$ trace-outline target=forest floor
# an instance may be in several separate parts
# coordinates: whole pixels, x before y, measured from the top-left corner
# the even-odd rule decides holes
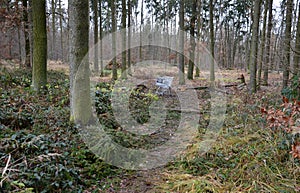
[[[136,171],[121,169],[107,164],[95,156],[85,145],[78,134],[77,127],[69,123],[69,96],[68,65],[51,61],[48,66],[48,86],[42,93],[35,93],[30,89],[31,79],[31,74],[30,70],[19,69],[17,63],[0,60],[0,94],[0,192],[67,192],[120,192],[124,193],[157,192],[258,192],[300,192],[300,161],[297,157],[300,149],[292,149],[299,140],[299,135],[292,131],[287,131],[285,125],[286,116],[281,115],[293,112],[293,116],[289,116],[289,128],[300,128],[300,103],[282,100],[281,89],[282,74],[272,71],[269,76],[269,86],[264,86],[254,95],[249,94],[246,86],[239,89],[235,86],[224,88],[223,96],[226,101],[226,114],[224,122],[211,148],[205,153],[199,154],[199,144],[203,139],[203,135],[210,119],[210,94],[208,89],[196,90],[201,111],[198,127],[198,132],[183,153],[166,165],[153,169]],[[178,125],[177,121],[180,111],[169,111],[168,122],[160,132],[154,134],[150,137],[137,138],[121,129],[111,113],[109,98],[112,88],[108,78],[93,77],[92,81],[97,82],[103,94],[96,97],[97,112],[101,123],[105,124],[108,133],[119,143],[127,147],[146,147],[151,148],[155,144],[164,143]],[[175,92],[184,92],[191,87],[207,86],[205,75],[192,81],[186,87],[178,86],[176,78],[173,84],[174,88],[170,96],[139,95],[133,96],[136,101],[160,100],[167,103],[167,107],[179,107]],[[246,72],[239,70],[222,70],[222,79],[217,85],[239,85],[238,77],[243,73],[248,84],[249,76]],[[134,75],[149,79],[144,83],[151,92],[154,90],[153,73],[143,74],[145,70],[137,69]],[[159,75],[176,76],[176,69],[166,72],[164,68]],[[131,112],[143,122],[147,122],[149,114],[135,114]],[[273,108],[276,113],[272,113]]]

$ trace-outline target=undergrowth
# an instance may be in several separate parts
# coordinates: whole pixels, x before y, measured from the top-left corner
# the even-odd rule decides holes
[[[0,187],[0,192],[118,192],[124,173],[130,175],[130,172],[119,169],[106,164],[89,151],[78,135],[77,128],[69,123],[69,81],[67,76],[62,73],[51,71],[48,74],[49,83],[41,94],[36,93],[30,88],[31,80],[31,71],[22,69],[13,71],[1,70],[0,75]],[[189,147],[185,155],[171,163],[161,171],[160,182],[155,182],[156,188],[151,192],[274,192],[300,192],[300,160],[290,152],[295,139],[290,133],[270,127],[270,123],[262,108],[267,112],[271,107],[282,110],[281,95],[272,93],[258,93],[254,97],[240,91],[229,98],[227,108],[227,114],[224,125],[214,146],[204,155],[199,155],[197,143],[201,138],[201,128],[207,126],[209,118],[207,114],[201,115],[203,120],[200,124],[199,135],[195,140],[195,144]],[[107,84],[99,84],[99,89],[96,93],[96,105],[100,120],[107,128],[107,132],[116,136],[115,140],[122,145],[134,148],[147,144],[151,147],[153,140],[157,144],[165,142],[160,138],[166,136],[173,132],[171,128],[176,127],[178,123],[172,120],[179,119],[177,111],[168,111],[168,122],[164,128],[165,132],[156,133],[151,139],[143,136],[139,138],[128,134],[119,127],[111,113],[112,108],[109,102],[111,93],[111,86]],[[164,100],[148,94],[135,93],[131,98],[136,105],[141,105],[144,109],[148,109],[149,100]],[[149,114],[140,112],[134,108],[130,111],[141,122],[147,122]],[[178,101],[172,98],[168,104],[176,106]]]
[[[30,88],[31,80],[31,72],[28,70],[15,70],[11,71],[3,69],[0,73],[0,167],[1,174],[0,179],[0,192],[65,192],[69,191],[73,192],[94,191],[104,190],[110,188],[119,181],[118,174],[121,170],[106,164],[89,151],[82,141],[77,133],[77,128],[69,123],[69,82],[68,78],[65,74],[53,71],[48,72],[48,83],[45,89],[40,93],[36,93]]]
[[[300,192],[300,160],[294,157],[290,152],[293,141],[289,133],[269,129],[267,120],[260,112],[262,106],[271,105],[275,108],[280,108],[281,101],[279,96],[274,94],[260,93],[254,96],[250,96],[244,92],[237,95],[232,96],[228,103],[227,114],[223,128],[213,148],[204,155],[199,155],[197,150],[198,148],[196,144],[187,150],[187,154],[180,159],[169,165],[168,169],[164,173],[164,183],[158,184],[157,191],[164,192]],[[273,101],[274,97],[280,100]]]

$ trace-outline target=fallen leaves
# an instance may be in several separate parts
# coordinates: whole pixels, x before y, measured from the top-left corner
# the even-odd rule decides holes
[[[292,144],[292,151],[290,152],[294,158],[296,158],[300,159],[300,142],[296,142],[293,146]]]
[[[300,116],[300,102],[296,100],[290,101],[285,97],[283,97],[283,103],[280,107],[282,109],[278,109],[272,108],[268,110],[265,108],[261,108],[261,114],[266,116],[265,117],[267,122],[268,129],[269,128],[276,131],[283,131],[287,133],[291,133],[294,137],[295,136],[300,134],[300,125],[296,123]],[[300,160],[300,142],[296,140],[292,146],[292,151],[290,152],[294,158],[299,158]]]

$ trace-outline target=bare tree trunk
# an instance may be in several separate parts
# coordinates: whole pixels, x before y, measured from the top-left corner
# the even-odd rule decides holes
[[[122,22],[121,20],[122,24],[122,68],[121,77],[122,79],[126,79],[127,78],[126,67],[127,63],[126,65],[126,54],[127,56],[126,51],[126,16],[127,18],[126,11],[126,0],[122,0]]]
[[[251,93],[255,93],[257,90],[257,82],[256,78],[257,68],[258,42],[259,37],[258,39],[259,33],[258,35],[259,29],[259,24],[260,12],[260,8],[261,0],[256,0],[254,6],[254,13],[252,29],[253,29],[252,32],[251,49],[250,56],[250,65],[249,63],[250,69],[250,91]]]
[[[61,4],[62,4],[62,0],[59,0],[59,9],[60,15],[59,19],[60,31],[60,38],[61,54],[61,58],[63,62],[64,60],[64,51],[63,36],[63,19],[64,15],[63,17],[63,12]]]
[[[284,44],[285,42],[284,49],[284,56],[283,75],[283,88],[285,88],[288,86],[290,69],[290,60],[291,42],[291,36],[292,18],[293,4],[293,0],[287,0],[286,9],[286,24],[285,35],[285,39]]]
[[[215,53],[214,50],[215,45],[214,34],[214,25],[213,21],[214,17],[213,11],[214,7],[213,4],[213,0],[210,0],[209,3],[209,13],[210,17],[209,19],[210,35],[210,45],[211,57],[210,72],[210,81],[213,86],[215,79],[215,74],[214,67],[215,69],[214,58]]]
[[[100,30],[99,28],[100,32],[100,72],[101,70],[100,75],[102,77],[104,76],[104,72],[103,57],[103,44],[102,40],[103,36],[103,29],[102,24],[103,26],[102,21],[103,21],[102,14],[102,0],[99,0],[99,20]]]
[[[191,45],[189,56],[190,58],[188,66],[188,73],[187,75],[188,79],[192,80],[193,78],[194,67],[195,57],[195,25],[196,21],[197,3],[198,0],[193,0],[192,11],[192,16],[190,22],[190,47]]]
[[[56,17],[55,13],[56,5],[56,0],[51,0],[51,4],[52,20],[52,39],[51,54],[51,59],[56,60],[57,58],[55,53],[56,39],[56,28],[55,23]]]
[[[24,65],[25,67],[29,67],[31,66],[30,57],[30,39],[29,27],[28,10],[28,2],[27,0],[23,0],[22,2],[23,8],[23,15],[24,31],[25,47],[25,56]]]
[[[197,64],[196,67],[195,77],[200,77],[200,68],[199,70],[200,62],[200,54],[201,52],[199,51],[200,47],[199,43],[201,38],[201,34],[200,36],[202,24],[201,21],[201,14],[202,16],[201,11],[202,11],[201,9],[201,5],[202,7],[201,2],[203,0],[198,0],[197,7],[198,11],[197,18],[197,37],[198,41],[196,42],[198,42],[196,46],[197,46],[196,59]]]
[[[296,38],[295,48],[294,61],[293,70],[293,74],[296,75],[300,76],[299,68],[300,54],[300,4],[299,2],[298,15],[297,27]]]
[[[264,54],[265,49],[266,33],[266,26],[268,10],[268,1],[270,0],[266,0],[265,2],[264,11],[263,23],[262,36],[260,50],[260,57],[258,69],[258,82],[259,86],[261,83],[261,79],[262,69],[263,63],[266,61],[264,60],[265,56]]]
[[[89,69],[89,61],[87,56],[89,44],[89,1],[75,0],[69,0],[68,4],[69,6],[69,19],[70,33],[69,37],[70,51],[70,88],[71,92],[70,109],[71,113],[70,120],[71,122],[80,123],[84,125],[88,123],[91,119],[92,115],[91,106],[90,92]]]
[[[28,25],[29,29],[29,43],[30,47],[29,45],[30,55],[29,57],[30,61],[30,65],[28,66],[33,66],[33,45],[34,47],[33,42],[33,21],[32,6],[33,3],[31,2],[34,0],[28,0],[29,5],[28,12],[28,17],[29,23],[28,21],[29,27]]]
[[[140,40],[139,55],[139,59],[141,62],[142,58],[142,37],[143,39],[142,34],[142,28],[144,23],[142,22],[144,22],[143,19],[145,18],[143,18],[144,0],[142,0],[141,5],[141,17],[140,32]]]
[[[46,0],[33,0],[32,5],[33,27],[33,41],[34,45],[33,54],[33,66],[32,81],[33,89],[39,91],[41,87],[45,86],[47,82],[47,41],[46,20]]]
[[[113,55],[114,59],[113,57],[112,78],[113,80],[117,80],[118,76],[117,78],[117,68],[116,51],[116,32],[115,34],[117,25],[116,22],[116,13],[115,0],[111,0],[111,10],[112,18],[111,16],[112,24],[112,49]]]
[[[19,66],[22,67],[22,55],[21,40],[21,31],[20,33],[21,29],[21,23],[18,23],[17,26],[17,36],[18,46],[18,50],[19,58],[18,58],[20,63]]]
[[[185,84],[184,67],[184,0],[180,0],[179,17],[179,23],[180,27],[179,36],[179,48],[180,52],[179,57],[179,83],[180,85],[184,85]]]
[[[268,22],[268,26],[266,40],[266,58],[265,63],[263,67],[264,68],[263,81],[262,85],[268,85],[268,75],[269,67],[271,67],[272,66],[270,60],[271,62],[271,39],[272,23],[273,13],[272,15],[273,0],[269,0],[269,4],[268,11],[269,9]]]
[[[127,50],[128,54],[128,59],[127,63],[128,69],[128,73],[131,74],[131,36],[132,32],[131,27],[131,21],[132,9],[131,2],[132,1],[128,0],[127,4],[128,6],[128,25],[127,23],[128,31],[128,52]]]
[[[99,68],[98,51],[99,53],[98,46],[98,38],[99,40],[98,35],[98,0],[92,0],[93,15],[94,27],[94,69],[97,74],[99,72]]]

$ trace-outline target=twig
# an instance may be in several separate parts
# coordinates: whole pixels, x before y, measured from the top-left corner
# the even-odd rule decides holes
[[[11,158],[11,154],[10,153],[5,167],[6,168],[4,168],[2,173],[2,177],[4,177],[4,175],[6,172],[8,168]]]
[[[5,174],[8,169],[9,164],[11,159],[11,154],[9,154],[7,162],[5,167],[2,172],[2,178],[3,178],[0,183],[0,187],[2,187],[3,183],[3,181],[8,177],[4,177]]]

